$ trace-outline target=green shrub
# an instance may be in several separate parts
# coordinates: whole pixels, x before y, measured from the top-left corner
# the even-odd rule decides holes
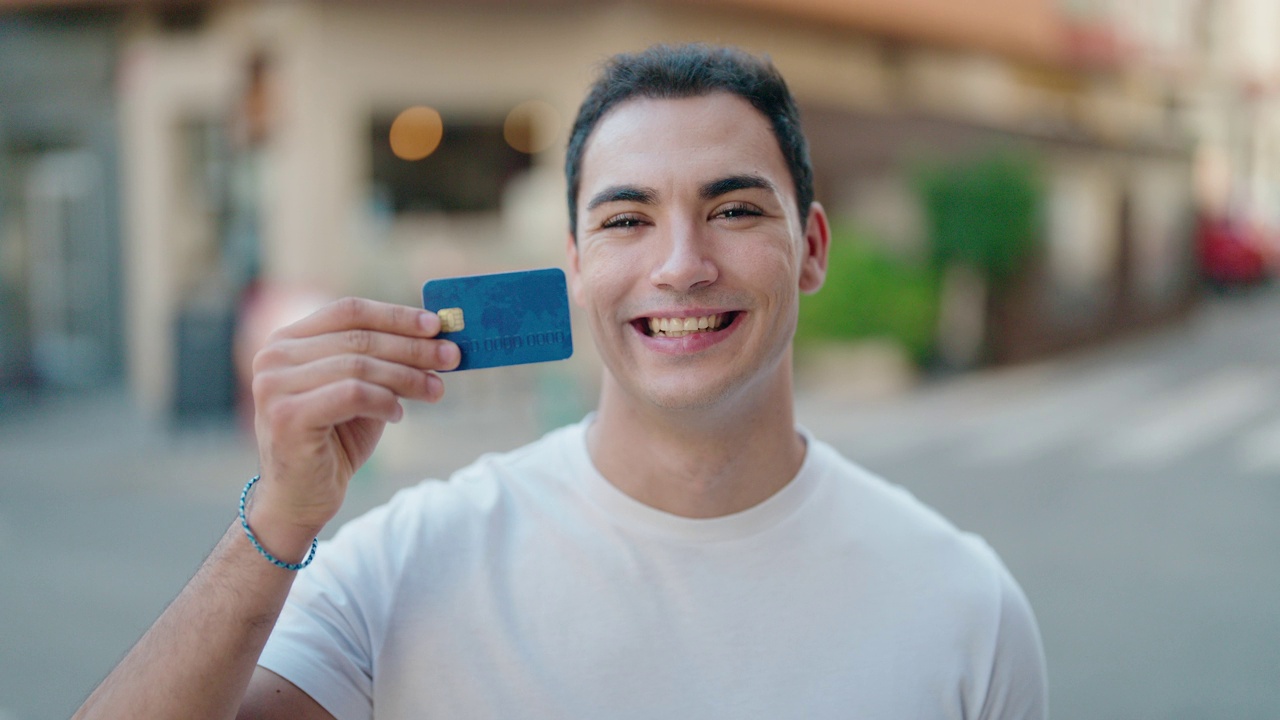
[[[827,278],[821,292],[802,298],[796,341],[801,351],[820,341],[848,341],[877,338],[898,341],[918,363],[929,359],[933,345],[938,309],[938,274],[929,268],[920,267],[896,258],[875,243],[849,228],[833,225]]]
[[[1042,191],[1036,165],[1029,156],[1010,152],[992,152],[967,159],[922,164],[915,172],[915,185],[925,212],[934,260],[939,266],[957,262],[967,264],[994,284],[1003,283],[1019,270],[1036,243]]]

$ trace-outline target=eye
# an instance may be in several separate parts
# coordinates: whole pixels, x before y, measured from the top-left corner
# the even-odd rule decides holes
[[[746,202],[735,202],[720,207],[715,213],[713,217],[731,219],[735,218],[759,216],[764,213],[757,207]]]
[[[625,229],[638,227],[644,223],[643,218],[637,215],[631,214],[618,214],[607,219],[601,224],[601,228],[621,228]]]

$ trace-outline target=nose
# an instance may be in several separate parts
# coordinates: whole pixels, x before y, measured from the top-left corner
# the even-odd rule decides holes
[[[679,222],[670,226],[659,244],[661,249],[651,272],[651,282],[657,287],[682,293],[714,283],[718,276],[718,269],[709,252],[709,239],[697,222]]]

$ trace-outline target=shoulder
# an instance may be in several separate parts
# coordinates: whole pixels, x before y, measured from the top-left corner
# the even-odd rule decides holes
[[[844,528],[840,532],[867,562],[918,592],[935,596],[942,592],[961,608],[994,622],[999,609],[1008,572],[996,552],[978,535],[963,531],[901,486],[894,484],[856,464],[822,441],[810,440],[815,463],[823,478],[818,505],[831,524]]]
[[[825,506],[853,529],[849,531],[866,562],[858,569],[872,568],[882,588],[893,588],[893,602],[904,614],[902,626],[915,628],[958,649],[970,671],[966,695],[981,709],[980,718],[1042,718],[1045,714],[1045,665],[1042,644],[1034,614],[1025,594],[996,552],[981,536],[962,530],[906,490],[853,463],[824,442],[813,441],[815,456],[825,472]]]
[[[351,521],[338,532],[334,541],[344,540],[346,536],[363,537],[394,545],[404,541],[416,546],[423,540],[436,540],[458,533],[465,526],[501,520],[517,506],[544,505],[564,491],[565,481],[574,463],[573,453],[582,443],[581,425],[570,425],[550,432],[534,442],[507,452],[486,454],[457,471],[446,480],[428,479],[396,492],[386,503]]]
[[[942,545],[973,545],[975,538],[961,531],[933,508],[922,502],[906,489],[885,479],[855,463],[821,440],[811,439],[810,443],[816,469],[823,475],[826,500],[841,512],[851,513],[870,536],[898,542],[917,543],[934,543]],[[968,547],[967,551],[985,557],[990,551],[977,539],[978,547]]]

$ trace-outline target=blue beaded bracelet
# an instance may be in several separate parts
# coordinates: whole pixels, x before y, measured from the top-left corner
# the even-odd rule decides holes
[[[254,476],[246,485],[242,491],[239,502],[239,520],[249,540],[257,551],[265,558],[273,564],[281,568],[292,571],[296,571],[306,568],[314,559],[318,545],[318,538],[313,539],[309,552],[301,563],[287,563],[275,557],[263,548],[250,528],[246,515],[246,504],[249,492],[261,476]]]

